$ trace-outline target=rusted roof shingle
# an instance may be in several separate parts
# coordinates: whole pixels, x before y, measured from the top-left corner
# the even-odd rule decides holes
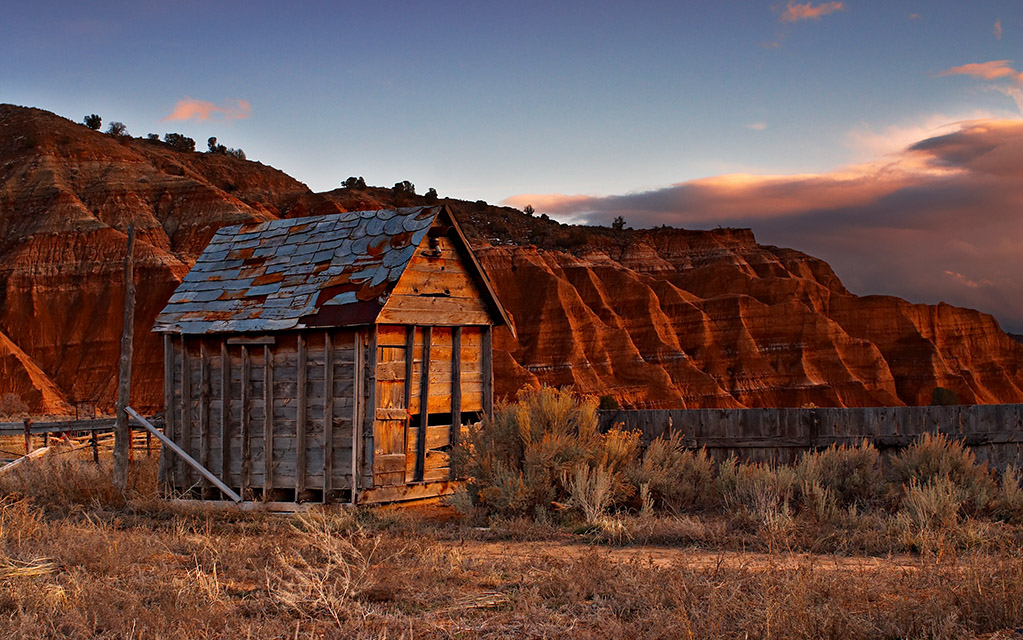
[[[217,232],[156,319],[153,331],[194,334],[229,332],[264,332],[323,325],[343,326],[373,322],[441,208],[436,206],[345,213],[225,227]],[[316,316],[322,307],[330,307],[329,322]]]

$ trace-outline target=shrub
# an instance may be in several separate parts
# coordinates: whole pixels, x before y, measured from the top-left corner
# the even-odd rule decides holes
[[[12,392],[8,392],[0,396],[0,417],[7,418],[16,418],[28,416],[30,408],[21,398],[18,394]]]
[[[962,495],[962,507],[967,514],[974,515],[986,509],[995,495],[995,482],[986,465],[977,464],[974,454],[959,441],[952,440],[943,434],[933,435],[926,432],[892,460],[893,481],[903,486],[903,498],[907,495],[907,486],[914,481],[923,485],[931,481],[946,481]]]
[[[622,434],[601,435],[597,429],[596,403],[550,387],[520,390],[517,402],[497,410],[493,419],[471,429],[454,456],[457,469],[472,479],[467,485],[468,497],[475,508],[488,515],[545,517],[552,506],[565,506],[571,503],[569,483],[580,466],[603,469],[616,487],[614,494],[620,494],[626,484],[620,479],[623,452],[633,446]]]
[[[90,114],[85,116],[83,120],[83,124],[87,127],[92,130],[99,130],[102,125],[102,119],[99,115],[95,114]]]
[[[785,466],[773,467],[764,463],[738,463],[733,459],[728,459],[719,466],[718,486],[726,508],[752,518],[761,530],[765,530],[771,534],[782,532],[787,529],[791,522],[791,504],[796,483],[796,473],[792,467]]]
[[[115,137],[123,137],[129,135],[125,124],[120,122],[115,121],[110,123],[106,132],[108,136],[109,135]]]
[[[1014,466],[1010,465],[1002,473],[997,493],[994,502],[994,513],[997,517],[1015,524],[1023,523],[1023,476]]]
[[[708,508],[718,501],[714,484],[714,463],[704,449],[696,451],[684,447],[682,433],[673,432],[666,438],[662,436],[652,441],[642,456],[642,463],[633,474],[632,481],[635,486],[646,488],[652,508],[678,513],[696,508]]]
[[[195,152],[195,140],[182,134],[176,133],[165,133],[164,138],[164,142],[176,150],[184,152]]]
[[[881,470],[879,452],[865,439],[859,446],[851,447],[834,445],[823,451],[803,453],[796,466],[796,473],[799,485],[801,505],[812,512],[817,512],[819,516],[851,507],[862,508],[876,506],[883,499],[886,489]],[[820,500],[826,500],[831,506],[824,504]]]

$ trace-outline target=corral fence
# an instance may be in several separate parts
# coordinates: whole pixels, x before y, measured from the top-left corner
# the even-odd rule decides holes
[[[28,419],[16,422],[0,422],[0,443],[0,462],[8,462],[22,455],[27,456],[40,449],[47,449],[54,440],[66,441],[78,448],[91,447],[94,459],[98,462],[100,450],[112,447],[115,422],[113,417],[90,419],[43,421]],[[159,453],[159,442],[153,442],[149,431],[132,430],[132,439],[131,454],[134,459],[136,451],[142,451],[147,457]],[[150,419],[162,428],[163,422],[163,415],[157,415]],[[23,438],[23,449],[19,441]]]
[[[628,430],[641,430],[644,442],[680,430],[688,447],[703,447],[719,462],[733,455],[743,461],[763,461],[784,464],[794,462],[803,451],[822,449],[834,444],[854,445],[865,439],[881,450],[896,450],[908,445],[925,432],[942,433],[961,441],[975,452],[978,459],[1000,469],[1010,464],[1018,466],[1023,462],[1023,404],[992,405],[796,409],[790,408],[603,411],[600,415],[600,426],[604,431],[617,425]]]

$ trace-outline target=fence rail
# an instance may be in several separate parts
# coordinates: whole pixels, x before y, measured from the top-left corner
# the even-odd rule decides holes
[[[644,442],[677,430],[683,434],[686,447],[704,447],[718,461],[733,455],[741,459],[789,463],[794,461],[802,451],[823,448],[833,444],[854,444],[866,439],[882,450],[905,447],[925,432],[942,433],[961,440],[974,451],[979,459],[999,468],[1023,462],[1023,404],[932,407],[891,407],[790,409],[786,408],[617,411],[601,412],[600,423],[604,431],[616,425],[642,432]]]

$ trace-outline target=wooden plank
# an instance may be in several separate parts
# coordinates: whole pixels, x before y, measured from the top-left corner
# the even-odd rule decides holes
[[[407,420],[409,417],[409,411],[404,408],[384,408],[378,407],[376,411],[377,420]]]
[[[230,364],[226,340],[221,342],[221,384],[220,388],[221,398],[220,426],[221,476],[226,480],[229,474],[230,466],[230,421],[231,403]]]
[[[240,418],[241,438],[241,458],[242,462],[240,494],[244,496],[246,491],[252,487],[252,458],[250,425],[251,403],[251,393],[250,389],[251,369],[249,346],[241,345],[241,383],[240,387],[241,399],[241,414]]]
[[[400,361],[396,361],[382,362],[378,363],[376,371],[377,375],[377,381],[402,381],[406,380],[406,363],[404,358]]]
[[[372,488],[360,493],[359,504],[369,504],[415,500],[451,494],[457,489],[458,483],[447,481],[440,482]]]
[[[306,418],[307,410],[307,355],[306,338],[301,332],[297,338],[297,366],[296,411],[296,496],[305,490],[306,486],[307,456]]]
[[[362,486],[372,486],[374,463],[374,425],[376,405],[376,381],[375,377],[377,350],[377,334],[375,325],[370,325],[368,339],[369,343],[365,353],[366,364],[364,382],[366,393],[365,417],[363,425],[361,449],[364,453],[365,460],[363,462],[366,481]]]
[[[186,336],[182,334],[181,339],[182,382],[181,391],[181,448],[190,454],[192,417],[191,400],[191,365]],[[179,465],[178,477],[182,480],[182,486],[192,485],[192,476],[191,469],[183,460]]]
[[[200,403],[199,408],[200,446],[200,463],[205,469],[210,469],[210,442],[211,436],[210,413],[210,367],[207,343],[208,338],[204,337],[200,338],[199,344],[200,348]],[[204,488],[208,488],[210,484],[207,480],[204,484]]]
[[[334,445],[334,421],[333,417],[334,411],[333,406],[334,402],[333,383],[334,365],[333,361],[334,353],[334,346],[330,330],[325,330],[324,335],[324,347],[325,351],[323,372],[326,392],[324,398],[323,423],[324,433],[324,454],[322,474],[324,478],[323,483],[323,502],[329,502],[328,492],[332,491],[333,465],[335,456]]]
[[[493,417],[493,375],[492,352],[492,328],[488,325],[482,328],[482,343],[481,348],[482,352],[483,396],[482,401],[483,407],[483,411],[489,419]]]
[[[242,336],[240,337],[231,337],[227,339],[227,344],[230,345],[266,346],[271,346],[276,344],[276,338],[273,336],[249,337]]]
[[[428,423],[430,380],[428,373],[430,369],[430,353],[432,334],[432,327],[425,327],[422,329],[423,335],[422,360],[421,369],[420,398],[419,409],[420,423],[416,444],[415,466],[414,481],[422,481],[423,476],[426,447],[425,427]]]
[[[461,393],[462,389],[461,378],[461,345],[462,331],[461,327],[454,327],[452,331],[452,349],[451,370],[452,374],[451,395],[451,420],[449,442],[456,449],[460,445],[461,425]],[[453,466],[449,469],[451,481],[455,479],[455,470]]]
[[[365,409],[364,396],[365,352],[363,346],[363,333],[360,329],[355,338],[355,346],[354,381],[352,395],[352,431],[350,464],[351,476],[351,490],[350,501],[353,506],[357,502],[359,482],[359,471],[360,447],[362,436],[362,429],[365,419]]]
[[[439,326],[482,325],[490,323],[490,317],[483,302],[477,299],[434,297],[391,296],[378,317],[378,322]]]
[[[374,476],[378,476],[382,474],[387,474],[391,475],[400,474],[397,480],[399,482],[403,482],[406,462],[406,456],[404,452],[399,453],[385,454],[377,454],[375,457]]]
[[[263,444],[264,460],[263,497],[264,501],[269,500],[273,485],[273,408],[274,404],[273,383],[274,368],[272,352],[268,345],[264,345],[264,399],[264,408],[263,413],[264,423]]]
[[[175,411],[173,390],[175,357],[172,338],[170,334],[164,334],[163,338],[164,354],[164,382],[163,386],[164,396],[165,432],[172,440],[174,436],[174,417]],[[162,448],[159,471],[159,478],[162,488],[166,489],[173,486],[173,474],[170,456]]]
[[[385,420],[377,419],[375,423],[375,452],[376,456],[400,453],[404,456],[406,449],[406,420]],[[374,473],[378,473],[381,469],[375,468]]]

